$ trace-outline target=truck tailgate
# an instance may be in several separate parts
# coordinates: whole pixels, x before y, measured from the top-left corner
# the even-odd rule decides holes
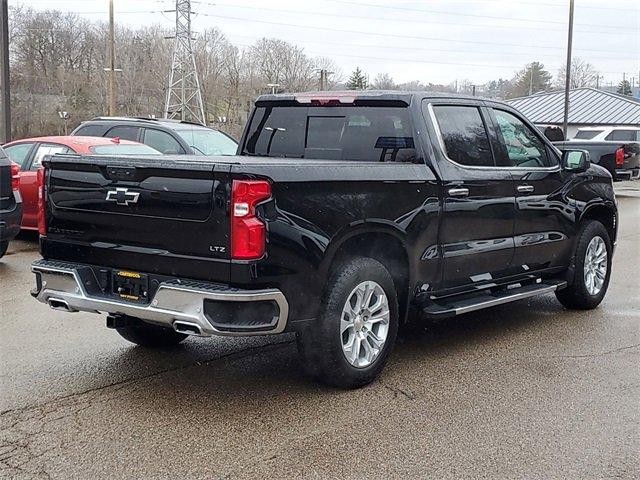
[[[227,213],[227,201],[230,165],[209,160],[178,160],[172,157],[81,157],[73,155],[58,155],[45,161],[47,197],[46,214],[47,236],[43,244],[43,253],[47,258],[83,260],[90,264],[140,270],[165,275],[182,275],[187,272],[193,277],[204,280],[229,281],[229,221]]]

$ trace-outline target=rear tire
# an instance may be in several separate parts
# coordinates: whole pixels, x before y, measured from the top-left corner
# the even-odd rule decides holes
[[[141,324],[137,325],[131,325],[115,328],[118,334],[128,341],[143,347],[150,348],[158,348],[175,346],[184,340],[189,336],[174,331],[173,329],[147,324]]]
[[[342,262],[333,268],[326,286],[321,314],[316,322],[297,334],[299,352],[306,371],[327,384],[341,388],[357,388],[372,382],[382,371],[393,348],[398,330],[398,302],[393,280],[386,268],[379,262],[371,258],[359,257]]]
[[[10,241],[3,241],[5,242],[0,242],[0,258],[2,258],[6,253],[8,248],[9,242]]]
[[[572,260],[573,278],[569,278],[569,286],[562,290],[556,292],[556,296],[562,305],[570,309],[588,310],[596,308],[602,301],[607,291],[611,273],[612,246],[607,230],[599,221],[589,220],[583,224],[578,235],[576,247]]]

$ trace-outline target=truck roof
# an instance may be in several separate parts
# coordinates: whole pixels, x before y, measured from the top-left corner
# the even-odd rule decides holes
[[[295,93],[267,94],[259,96],[255,103],[266,102],[295,102],[303,104],[308,103],[318,103],[321,105],[333,103],[344,104],[349,104],[355,101],[382,101],[401,102],[409,105],[414,97],[425,98],[448,98],[482,100],[492,100],[481,97],[442,92],[414,91],[378,90],[348,90],[344,91],[315,91]]]

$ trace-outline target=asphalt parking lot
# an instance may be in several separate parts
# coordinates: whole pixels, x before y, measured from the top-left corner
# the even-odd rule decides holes
[[[341,391],[317,385],[302,375],[292,336],[245,339],[190,339],[175,350],[151,351],[135,347],[104,327],[104,317],[82,313],[70,315],[35,302],[29,295],[33,280],[28,265],[39,256],[35,236],[25,236],[11,245],[9,253],[0,263],[0,478],[389,478],[640,478],[640,182],[616,184],[619,195],[620,230],[610,291],[599,309],[587,312],[567,312],[552,295],[507,305],[410,332],[402,336],[380,381],[358,391]]]

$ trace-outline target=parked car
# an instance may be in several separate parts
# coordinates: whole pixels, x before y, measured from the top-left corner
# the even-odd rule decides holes
[[[630,127],[586,127],[579,129],[574,139],[564,142],[554,142],[558,148],[574,148],[589,151],[592,162],[602,166],[610,172],[614,180],[635,179],[640,178],[640,128]]]
[[[75,135],[85,135],[107,137],[117,137],[146,144],[165,154],[218,155],[235,155],[237,150],[237,142],[225,133],[202,125],[176,120],[127,117],[97,117],[91,120],[83,122],[70,134]]]
[[[22,202],[19,190],[19,185],[20,179],[18,174],[19,170],[18,165],[11,161],[0,146],[0,258],[4,256],[7,250],[10,241],[17,235],[20,230],[20,225],[22,214]]]
[[[620,126],[603,126],[601,127],[585,127],[579,128],[576,134],[571,140],[582,140],[605,141],[628,142],[640,142],[640,127]]]
[[[138,155],[161,154],[156,150],[140,143],[124,140],[98,137],[66,136],[48,136],[17,140],[4,145],[5,153],[19,166],[20,191],[23,202],[23,212],[21,228],[27,230],[37,230],[38,201],[37,172],[45,156],[63,153],[74,153],[84,155],[122,155],[133,154]]]
[[[602,301],[608,286],[618,221],[611,176],[601,167],[590,165],[587,152],[572,150],[559,151],[518,111],[503,103],[470,97],[419,93],[363,91],[261,96],[257,102],[241,142],[241,156],[178,160],[172,156],[160,165],[142,157],[126,160],[58,155],[45,162],[41,247],[43,260],[33,263],[36,280],[34,298],[62,311],[108,312],[107,324],[128,340],[147,347],[175,345],[190,335],[244,336],[296,332],[303,366],[322,381],[342,387],[357,387],[372,381],[384,367],[401,325],[413,310],[431,318],[445,318],[553,291],[566,308],[593,309]]]

